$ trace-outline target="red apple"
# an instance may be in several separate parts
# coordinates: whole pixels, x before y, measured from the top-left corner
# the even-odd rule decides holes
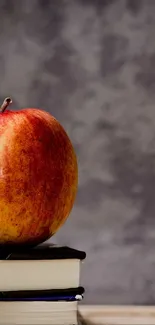
[[[33,108],[28,108],[17,111],[8,110],[7,107],[12,102],[10,98],[6,98],[0,110],[0,244],[29,244],[36,245],[46,240],[52,236],[66,220],[72,208],[77,190],[78,176],[78,172],[76,155],[70,140],[64,129],[56,119],[48,113],[42,110]]]

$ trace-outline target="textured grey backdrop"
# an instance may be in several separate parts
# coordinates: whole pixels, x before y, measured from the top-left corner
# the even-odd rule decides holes
[[[1,102],[5,96],[13,96],[14,108],[38,106],[50,112],[63,124],[75,147],[79,163],[79,189],[76,203],[68,221],[52,239],[55,243],[71,245],[87,251],[87,259],[82,269],[82,283],[86,288],[85,303],[118,303],[151,304],[155,302],[155,0],[146,0],[53,0],[0,0],[0,67],[1,77],[0,98]]]

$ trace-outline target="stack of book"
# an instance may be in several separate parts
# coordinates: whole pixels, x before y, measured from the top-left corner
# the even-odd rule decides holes
[[[77,318],[78,301],[83,299],[84,288],[80,286],[80,270],[81,262],[86,258],[86,253],[66,246],[62,247],[44,244],[33,248],[28,248],[8,249],[0,248],[0,324],[7,325],[29,324],[42,325],[50,324],[59,325],[73,325],[78,323]]]

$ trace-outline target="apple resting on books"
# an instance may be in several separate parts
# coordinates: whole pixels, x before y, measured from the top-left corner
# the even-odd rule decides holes
[[[0,244],[24,244],[36,245],[46,240],[52,236],[66,220],[72,208],[77,190],[78,176],[78,171],[76,155],[71,142],[65,131],[58,121],[50,114],[42,110],[35,108],[28,108],[17,111],[12,111],[7,108],[12,102],[10,98],[6,98],[3,103],[0,110]]]

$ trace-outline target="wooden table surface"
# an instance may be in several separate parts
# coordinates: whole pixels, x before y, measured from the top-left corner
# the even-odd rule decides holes
[[[151,306],[112,306],[84,305],[80,305],[79,308],[79,313],[82,325],[117,325],[155,325],[155,307]]]

